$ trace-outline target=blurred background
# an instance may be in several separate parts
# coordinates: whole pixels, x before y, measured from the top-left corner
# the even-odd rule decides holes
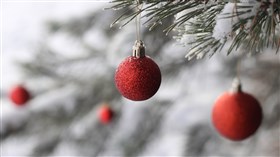
[[[136,38],[135,23],[132,22],[120,30],[118,25],[110,29],[110,25],[121,13],[102,9],[111,5],[105,2],[13,2],[5,1],[2,7],[2,48],[1,65],[2,69],[1,98],[1,156],[133,156],[279,156],[280,146],[280,132],[279,128],[280,120],[280,66],[279,55],[273,51],[247,57],[237,52],[227,56],[224,52],[218,53],[211,58],[187,61],[184,57],[188,49],[172,39],[175,33],[167,36],[161,31],[167,26],[168,22],[152,31],[148,31],[147,27],[141,27],[142,36],[146,47],[146,54],[152,57],[159,66],[162,73],[162,82],[158,92],[150,100],[139,102],[130,101],[121,96],[115,88],[114,79],[114,73],[119,63],[132,53],[132,47]],[[254,135],[242,142],[233,142],[224,138],[217,133],[211,122],[211,113],[213,105],[217,97],[230,88],[232,80],[235,76],[237,60],[241,60],[240,73],[244,91],[253,94],[260,102],[263,109],[264,118],[260,127]],[[9,99],[9,91],[17,84],[22,84],[32,94],[32,99],[19,108]],[[100,107],[106,104],[113,110],[114,116],[111,122],[106,124],[101,123],[99,116]]]

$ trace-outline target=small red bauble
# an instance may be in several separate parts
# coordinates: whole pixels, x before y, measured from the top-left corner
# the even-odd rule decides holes
[[[152,97],[158,90],[160,86],[161,82],[161,74],[160,70],[158,66],[150,57],[146,56],[145,55],[144,50],[143,43],[139,43],[141,44],[134,47],[134,55],[126,58],[119,66],[116,71],[115,76],[115,83],[118,90],[122,95],[128,99],[136,101],[139,101],[146,100]]]
[[[18,106],[22,106],[27,103],[30,99],[31,97],[29,93],[26,89],[26,88],[21,85],[18,85],[13,88],[12,89],[9,94],[9,96],[12,102],[14,102],[14,104]]]
[[[262,120],[262,110],[260,105],[258,101],[251,95],[242,91],[240,86],[238,91],[225,92],[217,99],[212,112],[212,121],[215,127],[220,134],[229,139],[234,141],[238,141],[243,140],[250,136],[250,135],[254,134],[260,125]]]
[[[111,122],[113,117],[113,113],[112,109],[108,106],[106,105],[104,105],[100,107],[99,112],[99,119],[101,123],[106,124],[110,123]]]

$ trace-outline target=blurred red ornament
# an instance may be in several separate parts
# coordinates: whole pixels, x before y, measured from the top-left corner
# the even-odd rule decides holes
[[[235,90],[230,92],[226,92],[221,95],[216,101],[212,113],[212,121],[215,127],[220,134],[229,139],[234,141],[238,141],[243,140],[250,136],[250,135],[254,134],[260,125],[262,120],[262,110],[260,105],[258,101],[251,95],[242,91],[240,83],[239,83]]]
[[[22,85],[18,85],[14,87],[13,87],[9,94],[10,99],[14,104],[18,106],[22,106],[26,104],[31,98],[31,96],[27,89],[23,86]]]
[[[115,83],[118,90],[123,96],[130,100],[139,101],[146,100],[152,97],[158,90],[160,86],[161,82],[161,73],[159,68],[157,64],[149,57],[145,55],[145,51],[144,46],[142,41],[139,42],[137,41],[134,47],[134,51],[132,56],[128,57],[123,61],[120,64],[116,71],[115,76]]]
[[[107,124],[111,122],[113,117],[113,110],[107,105],[102,105],[99,110],[99,119],[101,123],[106,124]]]

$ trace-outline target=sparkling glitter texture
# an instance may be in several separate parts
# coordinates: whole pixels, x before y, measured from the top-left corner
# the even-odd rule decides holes
[[[15,105],[19,106],[23,106],[31,97],[29,93],[26,89],[26,88],[20,85],[18,85],[13,88],[12,89],[9,94],[10,99]]]
[[[260,105],[258,101],[254,97],[249,94],[239,91],[237,92],[227,92],[221,95],[217,100],[214,106],[212,113],[212,121],[215,127],[220,134],[227,138],[231,140],[238,141],[243,140],[250,136],[250,135],[254,134],[260,125],[262,120],[262,110]]]
[[[136,101],[140,101],[149,99],[150,98],[156,93],[160,86],[161,82],[161,74],[160,70],[158,66],[150,57],[146,56],[138,58],[133,56],[130,56],[125,59],[119,66],[116,71],[115,76],[115,83],[117,88],[122,95],[128,99]]]

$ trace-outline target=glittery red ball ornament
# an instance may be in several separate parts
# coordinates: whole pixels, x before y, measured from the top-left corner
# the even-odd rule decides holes
[[[99,119],[101,123],[106,124],[110,123],[112,121],[113,115],[113,111],[110,107],[106,105],[102,105],[99,110]]]
[[[216,101],[212,113],[212,121],[215,127],[220,134],[229,139],[234,141],[238,141],[243,140],[255,133],[261,123],[262,119],[262,110],[260,105],[258,101],[251,95],[242,91],[241,89],[241,85],[239,85],[238,90],[223,93]]]
[[[29,93],[26,89],[26,88],[21,85],[18,85],[13,88],[12,89],[9,94],[10,99],[13,103],[14,101],[14,104],[18,106],[22,106],[26,104],[30,99],[31,97]]]
[[[135,52],[133,56],[128,57],[122,62],[121,63],[117,69],[115,75],[115,83],[118,90],[122,95],[128,99],[136,101],[140,101],[149,99],[150,98],[156,93],[160,86],[161,82],[161,74],[160,70],[158,66],[151,58],[147,56],[143,53],[144,49],[145,48],[140,46],[142,45],[136,45]]]

